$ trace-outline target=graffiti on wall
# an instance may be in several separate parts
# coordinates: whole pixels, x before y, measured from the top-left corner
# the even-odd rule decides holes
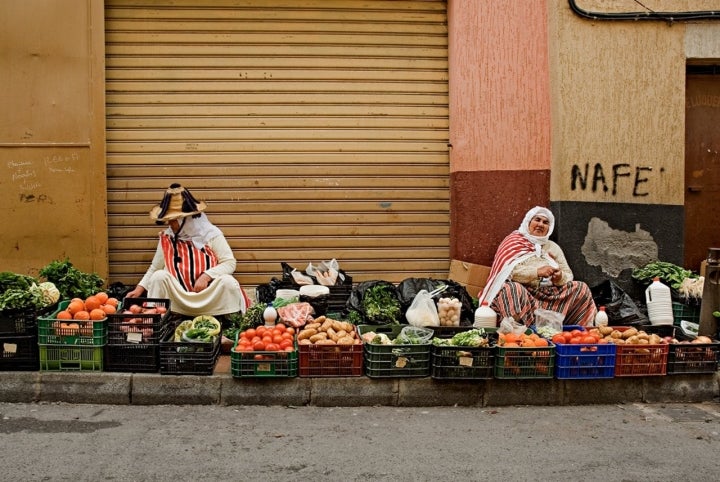
[[[571,191],[581,190],[585,191],[606,193],[616,196],[618,192],[631,193],[633,197],[643,197],[649,195],[649,184],[653,171],[653,167],[647,166],[639,166],[633,167],[627,163],[621,163],[613,164],[609,167],[604,167],[601,163],[597,163],[592,166],[588,162],[583,165],[575,164],[571,170]],[[658,171],[663,174],[664,168],[660,167]]]
[[[44,184],[50,184],[57,182],[53,177],[75,174],[79,160],[79,156],[75,151],[67,154],[57,154],[47,155],[38,160],[26,159],[11,159],[6,162],[7,174],[7,179],[17,190],[18,202],[23,203],[46,203],[53,204],[52,198],[44,192]]]

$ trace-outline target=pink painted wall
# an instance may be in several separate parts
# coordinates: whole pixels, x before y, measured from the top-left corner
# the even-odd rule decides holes
[[[537,170],[550,168],[550,119],[548,41],[548,14],[545,0],[448,0],[449,43],[450,139],[452,146],[450,157],[451,171],[508,170]]]
[[[517,228],[527,210],[536,205],[549,205],[551,156],[550,85],[548,46],[548,14],[546,0],[448,0],[449,41],[450,165],[451,174],[450,183],[451,214],[450,245],[451,257],[485,265],[491,264],[497,245],[511,231]]]

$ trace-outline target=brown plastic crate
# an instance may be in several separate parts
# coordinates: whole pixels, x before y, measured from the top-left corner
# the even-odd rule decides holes
[[[646,376],[659,376],[666,375],[669,349],[669,344],[664,343],[662,344],[616,344],[615,372],[615,377]],[[635,327],[639,330],[664,336],[663,332],[655,329],[664,328],[673,329],[672,325],[668,326],[641,326]],[[612,327],[614,329],[622,332],[627,330],[631,327],[626,326]]]

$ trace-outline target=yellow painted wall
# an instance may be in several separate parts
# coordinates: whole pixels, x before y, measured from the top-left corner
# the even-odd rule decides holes
[[[498,2],[494,0],[449,0],[448,5],[449,39],[449,62],[451,171],[491,171],[499,170],[518,171],[550,169],[550,122],[546,0],[530,0]]]
[[[549,0],[549,32],[552,112],[552,157],[551,200],[557,201],[602,202],[646,204],[683,205],[684,185],[685,50],[684,41],[687,24],[656,21],[593,21],[581,18],[572,13],[566,0]],[[636,2],[604,2],[615,11],[640,9]],[[710,2],[678,2],[693,10],[713,4],[719,10],[720,1]],[[579,2],[583,8],[598,9],[599,2]],[[649,2],[648,7],[660,10],[669,3]],[[673,9],[684,7],[673,4]]]
[[[107,240],[104,121],[104,61],[103,2],[99,0],[77,1],[55,0],[6,0],[0,3],[0,135],[0,203],[3,207],[2,221],[4,233],[0,242],[0,269],[36,275],[38,270],[54,259],[68,259],[80,269],[107,276]]]

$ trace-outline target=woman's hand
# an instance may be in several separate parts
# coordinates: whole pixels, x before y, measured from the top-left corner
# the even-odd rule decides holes
[[[127,298],[141,298],[145,291],[144,287],[137,285],[132,291],[128,292],[125,296]]]
[[[559,280],[562,276],[562,272],[559,268],[554,268],[548,265],[546,265],[537,269],[538,278],[549,278],[555,282]]]
[[[193,291],[198,293],[206,289],[212,280],[210,276],[203,272],[197,279],[193,287]]]

